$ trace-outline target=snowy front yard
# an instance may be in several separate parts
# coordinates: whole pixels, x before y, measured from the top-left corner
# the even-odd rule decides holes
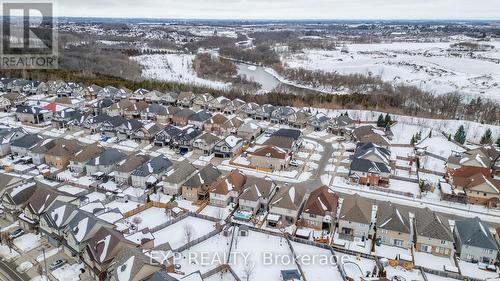
[[[27,233],[13,240],[14,245],[24,252],[27,252],[41,245],[40,242],[41,237],[42,236],[31,233]]]

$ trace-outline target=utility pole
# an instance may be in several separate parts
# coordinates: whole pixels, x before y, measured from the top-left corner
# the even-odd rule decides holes
[[[45,248],[43,247],[42,246],[42,251],[44,260],[45,274],[46,277],[48,281],[49,280],[47,266],[47,261],[45,252]]]

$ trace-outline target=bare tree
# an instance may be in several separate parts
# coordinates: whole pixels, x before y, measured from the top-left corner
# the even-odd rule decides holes
[[[249,259],[246,263],[243,269],[244,273],[244,277],[246,281],[250,281],[251,280],[254,273],[255,267],[255,263],[253,262]]]
[[[188,224],[184,226],[184,234],[187,241],[187,245],[188,243],[189,245],[192,240],[194,234],[194,230],[192,226],[193,225]]]
[[[132,218],[132,222],[136,227],[138,231],[139,225],[140,224],[141,224],[143,220],[142,219],[141,217],[137,216],[136,216]]]

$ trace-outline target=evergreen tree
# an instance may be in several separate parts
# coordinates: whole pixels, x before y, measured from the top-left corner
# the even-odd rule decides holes
[[[449,134],[448,137],[448,141],[451,141],[451,134]]]
[[[391,125],[392,121],[390,115],[387,113],[385,117],[385,125],[387,126]]]
[[[382,114],[380,114],[377,121],[377,127],[385,127],[385,123],[384,118]]]
[[[484,145],[486,144],[490,144],[492,141],[492,134],[491,129],[488,128],[482,137],[481,136],[480,144]]]
[[[428,137],[429,138],[433,137],[432,136],[432,129],[431,129],[429,134]]]
[[[500,146],[500,137],[498,137],[498,139],[496,140],[496,144],[499,148]]]
[[[416,140],[415,142],[415,136],[413,135],[411,139],[411,142],[410,143],[412,146],[415,145]]]
[[[462,144],[464,144],[466,140],[466,133],[463,125],[461,125],[457,131],[454,137],[454,140],[459,143]]]

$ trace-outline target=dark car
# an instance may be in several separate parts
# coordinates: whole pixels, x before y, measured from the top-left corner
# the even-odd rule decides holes
[[[19,237],[25,233],[23,229],[19,228],[18,229],[10,233],[9,236],[12,239],[14,239]]]
[[[57,260],[50,264],[50,270],[54,270],[61,267],[62,266],[67,263],[67,261],[62,259],[58,259],[60,260]]]

